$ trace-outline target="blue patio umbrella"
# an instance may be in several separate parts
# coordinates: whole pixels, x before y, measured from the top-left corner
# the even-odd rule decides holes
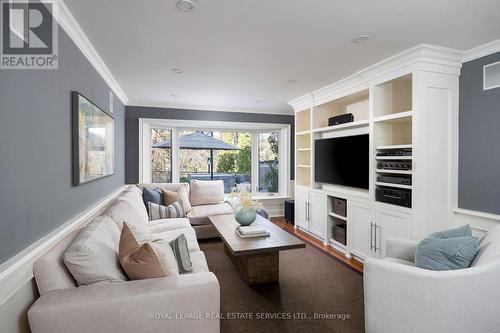
[[[180,149],[210,150],[210,167],[211,179],[213,179],[213,150],[240,150],[240,148],[236,146],[232,145],[213,137],[213,136],[197,131],[192,133],[184,135],[180,137]],[[166,140],[166,141],[155,144],[151,147],[156,148],[171,148],[172,144],[171,140]]]

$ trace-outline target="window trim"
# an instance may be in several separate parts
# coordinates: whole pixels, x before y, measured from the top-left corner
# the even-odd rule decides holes
[[[252,192],[254,198],[265,199],[280,198],[289,196],[290,169],[290,135],[291,126],[288,124],[264,123],[240,122],[201,121],[191,120],[165,119],[143,118],[139,118],[139,183],[147,183],[151,182],[151,151],[150,147],[151,137],[151,128],[160,128],[172,131],[172,182],[179,182],[180,176],[179,144],[178,131],[189,129],[195,130],[226,131],[243,131],[252,133]],[[279,192],[275,193],[261,193],[254,191],[258,177],[258,166],[254,167],[258,162],[258,132],[278,131],[280,133],[279,146]]]

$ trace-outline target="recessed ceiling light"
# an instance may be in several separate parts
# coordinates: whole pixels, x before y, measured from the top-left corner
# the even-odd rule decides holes
[[[177,94],[170,94],[170,96],[176,98],[180,96]]]
[[[184,11],[191,11],[196,8],[197,5],[195,1],[193,0],[178,0],[176,6],[179,10]]]
[[[182,74],[183,72],[183,70],[178,68],[174,68],[173,67],[172,72],[178,74]]]
[[[352,40],[353,43],[362,43],[367,41],[368,40],[374,38],[370,35],[368,35],[364,34],[366,35],[361,35],[357,37]]]
[[[300,81],[296,79],[291,79],[287,81],[287,84],[294,84]]]
[[[259,103],[264,102],[261,100],[257,100],[254,102]]]

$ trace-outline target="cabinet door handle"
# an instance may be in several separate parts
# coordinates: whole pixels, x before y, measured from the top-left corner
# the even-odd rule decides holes
[[[373,222],[371,222],[370,225],[370,250],[373,250]]]
[[[304,202],[305,208],[305,212],[304,210],[305,215],[305,219],[307,222],[308,218],[307,209],[308,209],[307,202],[308,201]]]
[[[310,222],[311,218],[311,204],[312,203],[308,202],[308,219]]]
[[[377,225],[375,222],[374,227],[374,249],[377,254],[377,250],[379,249],[377,246]]]

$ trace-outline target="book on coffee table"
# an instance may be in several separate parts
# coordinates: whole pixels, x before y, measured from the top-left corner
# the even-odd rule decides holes
[[[241,226],[237,229],[241,232],[240,233],[245,235],[252,234],[257,234],[267,232],[265,231],[267,230],[262,227],[257,225],[253,226],[252,225],[248,226]]]
[[[238,231],[240,230],[236,230],[236,234],[237,233],[239,237],[244,238],[251,238],[264,237],[268,237],[270,236],[270,232],[267,231],[262,233],[256,234],[251,234],[245,235],[240,232]]]
[[[240,226],[236,231],[239,236],[243,238],[270,236],[270,232],[261,227],[257,226]]]

